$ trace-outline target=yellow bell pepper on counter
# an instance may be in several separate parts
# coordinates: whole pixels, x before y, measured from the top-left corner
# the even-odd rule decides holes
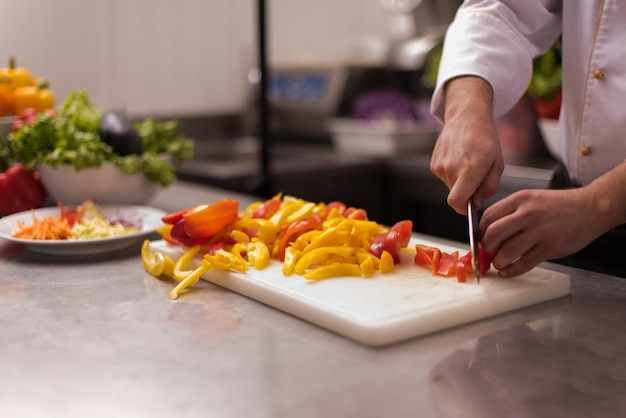
[[[43,78],[39,79],[33,75],[29,69],[22,67],[17,67],[15,57],[10,57],[8,67],[0,68],[0,117],[5,116],[19,116],[27,109],[33,109],[37,112],[55,108],[56,103],[56,97],[54,93],[50,88],[49,80]]]

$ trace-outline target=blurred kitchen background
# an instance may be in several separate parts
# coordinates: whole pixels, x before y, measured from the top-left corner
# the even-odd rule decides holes
[[[446,187],[429,173],[429,154],[438,130],[427,113],[439,43],[461,0],[233,0],[0,0],[0,60],[15,56],[18,63],[49,79],[60,103],[69,92],[83,88],[102,109],[124,109],[132,117],[179,118],[184,133],[196,141],[196,156],[178,168],[181,179],[256,194],[271,174],[271,192],[282,192],[315,201],[339,200],[367,209],[372,219],[390,223],[400,219],[413,219],[416,231],[465,241],[465,220],[446,207]],[[506,149],[509,165],[498,197],[521,188],[546,186],[556,159],[546,151],[531,110],[522,103],[521,110],[502,120]],[[259,52],[260,3],[265,3],[269,109],[268,134],[260,133]],[[375,120],[371,126],[353,123],[358,118]]]

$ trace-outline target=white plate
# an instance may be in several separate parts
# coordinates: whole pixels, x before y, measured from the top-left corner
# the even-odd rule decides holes
[[[114,237],[79,240],[35,240],[15,238],[11,235],[20,221],[27,225],[33,224],[33,214],[39,218],[59,215],[59,207],[54,207],[43,208],[32,211],[26,211],[0,218],[0,237],[24,245],[30,251],[43,254],[58,255],[91,255],[117,251],[131,246],[152,233],[163,224],[161,218],[166,215],[166,212],[151,207],[127,205],[100,205],[100,212],[105,216],[114,214],[120,210],[132,211],[142,219],[142,226],[139,231]]]

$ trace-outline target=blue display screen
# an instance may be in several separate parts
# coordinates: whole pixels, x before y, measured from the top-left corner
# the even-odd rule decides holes
[[[280,74],[271,77],[269,89],[270,97],[275,100],[290,101],[317,101],[323,98],[328,80],[326,76],[322,75],[290,74]]]

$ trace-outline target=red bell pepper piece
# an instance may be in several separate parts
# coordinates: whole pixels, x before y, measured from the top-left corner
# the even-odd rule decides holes
[[[238,200],[232,199],[224,199],[208,205],[202,205],[195,208],[182,215],[186,222],[184,225],[185,232],[191,237],[204,238],[211,237],[220,231],[229,224],[237,220],[239,215],[238,210]]]
[[[170,232],[170,239],[175,243],[187,247],[192,247],[196,245],[201,245],[206,243],[211,239],[208,237],[193,237],[188,234],[185,227],[187,222],[184,218],[179,220],[176,224],[174,224]]]
[[[282,204],[282,199],[275,197],[265,201],[265,202],[254,211],[251,217],[255,219],[261,218],[264,219],[268,219],[277,212],[280,208]]]
[[[0,173],[0,212],[7,215],[27,210],[41,207],[46,195],[46,192],[36,172],[24,169],[21,163],[13,163],[4,173]]]
[[[395,265],[401,261],[400,255],[401,249],[406,247],[410,240],[412,232],[412,221],[408,220],[404,220],[396,223],[386,232],[380,234],[373,239],[370,248],[370,253],[379,258],[382,256],[382,252],[385,251],[389,252],[393,259]]]
[[[425,267],[430,267],[432,270],[432,274],[436,275],[440,265],[441,259],[441,251],[437,248],[424,245],[420,244],[416,244],[416,254],[414,260],[415,264]]]
[[[495,253],[491,253],[485,250],[479,242],[479,270],[481,275],[486,274],[489,270],[494,259],[496,255]]]
[[[458,255],[459,255],[458,251],[451,253],[441,252],[441,256],[439,266],[437,270],[437,274],[445,277],[449,277],[456,273],[456,269],[459,259]]]
[[[168,224],[174,225],[180,221],[183,217],[183,215],[195,208],[188,208],[182,210],[170,213],[162,217],[161,219],[163,223]]]
[[[322,219],[318,216],[314,216],[310,218],[298,220],[290,224],[285,230],[279,243],[278,252],[279,261],[284,261],[285,253],[287,246],[301,235],[306,232],[313,230],[322,229]]]
[[[458,282],[467,282],[467,274],[473,272],[472,265],[471,266],[472,260],[471,262],[472,255],[471,251],[464,256],[459,258],[456,265],[456,274]]]

